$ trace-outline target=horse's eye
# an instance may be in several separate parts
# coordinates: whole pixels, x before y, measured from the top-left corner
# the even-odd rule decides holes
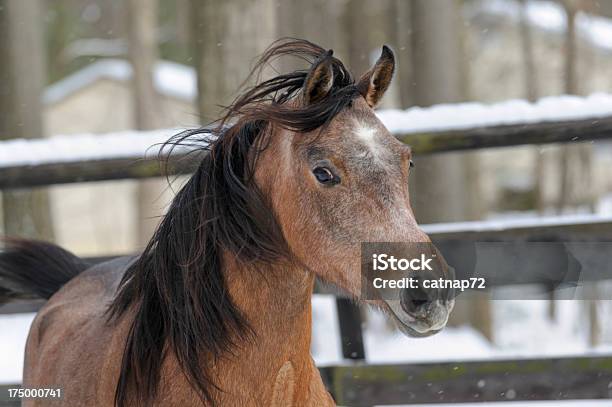
[[[414,168],[415,166],[414,162],[411,160],[409,162],[409,166],[410,168]]]
[[[339,177],[335,176],[329,168],[323,167],[316,167],[313,171],[313,173],[319,183],[327,185],[340,183]]]

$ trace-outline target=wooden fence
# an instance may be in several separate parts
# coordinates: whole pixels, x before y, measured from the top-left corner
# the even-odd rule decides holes
[[[321,371],[325,382],[339,404],[355,406],[425,403],[449,403],[485,401],[551,400],[612,398],[612,356],[598,356],[536,359],[469,361],[433,363],[379,365],[366,364],[359,309],[349,300],[340,296],[337,300],[338,318],[344,359],[353,359],[342,366],[321,367]],[[594,119],[499,126],[417,134],[398,134],[398,138],[412,146],[415,152],[423,154],[531,144],[571,143],[612,138],[612,117]],[[479,240],[526,241],[541,238],[563,240],[575,239],[596,242],[612,242],[612,218],[579,217],[570,219],[551,219],[516,222],[472,222],[423,226],[434,241],[451,239],[462,240]],[[155,160],[134,156],[128,157],[0,167],[0,189],[28,188],[67,183],[153,177],[161,175],[160,164]],[[169,174],[183,174],[191,172],[199,157],[175,156],[167,170]],[[8,304],[0,308],[0,313],[26,312],[36,310],[42,301]],[[500,284],[542,283],[541,276],[521,274],[519,270],[516,275],[510,276]],[[612,279],[608,274],[601,273],[591,277],[597,280]],[[0,406],[6,398],[5,386],[0,388]],[[327,292],[326,288],[318,286],[317,291]],[[91,261],[103,261],[103,257]]]
[[[416,154],[423,154],[536,144],[565,143],[574,143],[612,138],[612,117],[603,118],[529,124],[505,125],[458,130],[404,134],[396,134],[397,138],[411,146]],[[162,174],[187,174],[193,170],[201,158],[196,153],[187,157],[177,154],[164,172],[156,158],[145,158],[141,154],[126,157],[81,161],[68,161],[30,165],[22,165],[6,167],[0,166],[0,189],[15,188],[24,188],[68,183],[156,177]],[[45,142],[39,138],[31,143]]]

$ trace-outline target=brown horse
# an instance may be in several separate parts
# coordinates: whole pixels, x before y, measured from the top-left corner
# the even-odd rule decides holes
[[[386,46],[374,67],[355,82],[345,66],[328,51],[305,40],[281,40],[266,51],[255,69],[260,69],[281,56],[294,56],[310,62],[308,68],[273,77],[252,87],[230,105],[215,131],[201,130],[187,132],[173,138],[167,145],[191,146],[206,153],[196,172],[178,193],[148,246],[140,256],[122,258],[92,266],[51,243],[11,240],[0,257],[0,295],[5,299],[33,295],[49,299],[32,324],[27,344],[23,387],[63,387],[63,400],[27,400],[24,405],[113,406],[178,406],[203,405],[236,406],[334,406],[311,356],[311,296],[315,277],[332,283],[359,301],[361,283],[360,242],[429,242],[429,238],[418,228],[409,203],[408,183],[412,151],[390,135],[372,111],[388,87],[394,71],[394,55]],[[428,291],[426,299],[411,299],[408,291],[396,289],[395,299],[368,301],[388,312],[402,331],[411,336],[429,336],[445,326],[453,302],[445,291]],[[441,259],[436,278],[448,273]]]

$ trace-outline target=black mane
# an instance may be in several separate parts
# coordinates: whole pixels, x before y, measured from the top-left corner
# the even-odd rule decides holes
[[[171,150],[178,145],[208,151],[194,174],[178,193],[154,235],[142,254],[123,276],[117,293],[108,310],[109,321],[116,322],[130,310],[134,313],[124,351],[120,375],[115,394],[115,404],[121,407],[135,403],[149,405],[157,393],[162,363],[167,352],[174,353],[184,374],[204,403],[214,404],[211,390],[218,389],[207,366],[253,336],[247,322],[230,298],[222,270],[221,251],[228,250],[240,261],[274,262],[291,256],[269,204],[252,180],[259,150],[265,147],[264,136],[271,126],[280,126],[299,132],[309,132],[326,124],[358,95],[352,76],[339,60],[322,48],[305,40],[285,39],[276,42],[264,53],[251,74],[255,74],[281,56],[295,56],[311,64],[323,58],[330,58],[334,73],[334,83],[327,97],[306,107],[300,101],[300,92],[310,68],[279,75],[253,86],[230,105],[214,130],[201,129],[188,131],[175,136],[165,144]]]

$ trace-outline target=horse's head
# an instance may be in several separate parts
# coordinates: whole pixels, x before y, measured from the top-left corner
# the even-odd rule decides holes
[[[384,47],[377,63],[355,83],[339,61],[329,52],[320,54],[306,74],[297,97],[286,102],[286,113],[292,118],[280,126],[271,126],[265,148],[261,150],[255,173],[255,181],[269,199],[285,240],[295,259],[322,279],[338,286],[359,299],[363,282],[361,270],[361,242],[378,242],[430,243],[430,239],[418,226],[410,206],[408,186],[412,164],[411,149],[393,137],[377,117],[373,110],[390,84],[394,70],[394,57],[390,48]],[[369,300],[389,312],[404,333],[414,336],[427,336],[439,331],[446,323],[453,304],[448,290],[422,289],[388,289],[384,297]],[[438,255],[435,266],[428,276],[433,279],[450,278],[451,272],[442,257]],[[404,257],[418,257],[417,247],[434,249],[433,245],[405,245]]]

